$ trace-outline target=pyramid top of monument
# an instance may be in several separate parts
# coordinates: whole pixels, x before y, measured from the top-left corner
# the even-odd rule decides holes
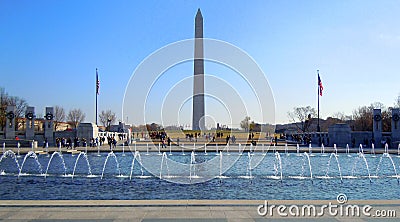
[[[202,18],[203,18],[202,15],[200,8],[198,8],[198,10],[196,14],[196,18],[199,18],[197,17]]]

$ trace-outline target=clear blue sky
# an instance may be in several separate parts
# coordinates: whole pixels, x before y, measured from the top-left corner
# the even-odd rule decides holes
[[[153,52],[169,43],[194,37],[194,19],[197,8],[201,8],[204,19],[204,37],[226,41],[246,51],[264,71],[274,93],[276,105],[276,123],[288,122],[287,112],[297,106],[316,106],[317,98],[316,70],[319,69],[325,90],[321,102],[321,117],[325,118],[336,112],[343,112],[349,116],[355,108],[378,101],[388,106],[392,106],[400,91],[399,79],[400,63],[400,1],[395,0],[371,1],[366,0],[308,1],[156,1],[43,1],[23,1],[1,0],[0,5],[0,85],[10,94],[25,98],[31,106],[36,106],[36,113],[43,113],[45,106],[61,105],[67,109],[80,108],[86,113],[86,121],[94,121],[95,87],[95,69],[98,68],[101,82],[99,101],[99,110],[112,109],[121,120],[122,100],[126,85],[131,75],[140,62]],[[192,74],[191,66],[187,66],[188,77]],[[208,70],[205,66],[206,72],[224,71],[222,69]]]

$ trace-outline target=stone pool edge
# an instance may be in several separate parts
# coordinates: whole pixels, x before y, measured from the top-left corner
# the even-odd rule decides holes
[[[79,206],[88,207],[92,206],[95,207],[106,207],[119,206],[123,207],[132,206],[257,206],[264,203],[266,200],[194,200],[189,200],[0,200],[0,207],[75,207]],[[337,200],[267,200],[268,204],[281,205],[287,205],[298,204],[307,205],[305,204],[322,205],[330,203],[337,204]],[[400,206],[400,199],[398,200],[349,200],[346,204],[370,205],[377,206],[385,205]]]

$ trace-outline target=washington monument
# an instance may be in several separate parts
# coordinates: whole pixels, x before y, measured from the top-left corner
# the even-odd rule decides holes
[[[204,90],[204,60],[203,37],[203,18],[200,9],[198,9],[195,19],[195,35],[194,58],[194,73],[193,96],[193,113],[192,126],[192,130],[205,130],[205,113]]]

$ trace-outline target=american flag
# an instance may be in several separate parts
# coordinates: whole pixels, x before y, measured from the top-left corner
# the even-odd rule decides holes
[[[323,88],[322,82],[320,77],[318,73],[318,78],[319,92],[320,96],[322,96]]]
[[[99,95],[100,82],[98,76],[98,71],[96,67],[96,94]]]

